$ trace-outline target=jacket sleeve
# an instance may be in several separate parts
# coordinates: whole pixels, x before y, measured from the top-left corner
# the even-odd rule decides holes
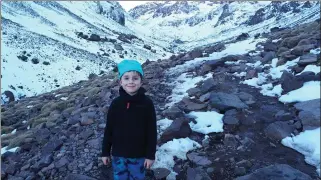
[[[112,145],[112,130],[114,115],[113,116],[114,112],[114,103],[112,102],[108,110],[106,124],[104,132],[104,134],[102,146],[102,157],[106,157],[110,156],[110,153]]]
[[[151,104],[149,110],[147,122],[147,141],[146,158],[151,160],[155,160],[156,147],[157,143],[157,129],[156,118],[156,114],[153,102],[151,100]]]

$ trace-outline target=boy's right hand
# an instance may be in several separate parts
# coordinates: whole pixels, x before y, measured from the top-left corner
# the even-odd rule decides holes
[[[102,157],[103,164],[106,165],[110,163],[111,162],[111,158],[109,157]]]

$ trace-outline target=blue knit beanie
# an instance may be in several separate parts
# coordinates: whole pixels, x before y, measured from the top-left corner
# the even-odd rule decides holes
[[[143,70],[141,65],[138,61],[134,60],[125,60],[121,61],[118,65],[118,67],[119,77],[117,78],[121,79],[122,75],[127,72],[130,71],[135,71],[139,72],[142,76],[144,75]]]

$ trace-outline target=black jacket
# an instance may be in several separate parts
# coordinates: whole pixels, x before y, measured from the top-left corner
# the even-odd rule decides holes
[[[107,116],[107,121],[104,134],[102,149],[102,157],[110,156],[110,155],[129,158],[145,158],[153,160],[155,159],[157,136],[156,115],[154,106],[152,100],[145,95],[146,90],[144,88],[140,88],[135,96],[131,96],[124,91],[121,86],[118,93],[121,95],[113,100],[109,108]],[[111,151],[111,146],[112,148],[112,154]]]

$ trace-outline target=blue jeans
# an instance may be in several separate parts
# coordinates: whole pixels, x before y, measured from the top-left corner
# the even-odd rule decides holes
[[[145,158],[131,158],[117,157],[113,156],[112,160],[113,172],[114,176],[114,180],[144,180],[145,176],[145,171],[144,164]]]

